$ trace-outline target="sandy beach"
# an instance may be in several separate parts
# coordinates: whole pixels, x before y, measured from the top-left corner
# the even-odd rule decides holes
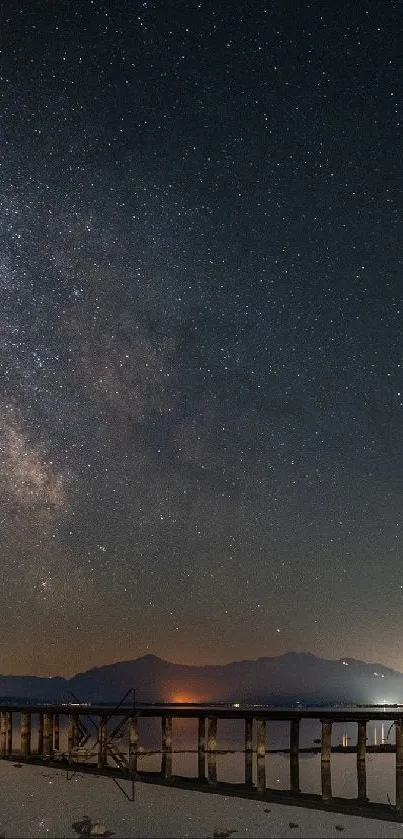
[[[275,839],[279,837],[336,837],[403,837],[403,823],[392,823],[289,806],[156,786],[136,782],[134,801],[129,801],[111,779],[77,774],[68,781],[65,771],[1,762],[0,773],[2,792],[2,804],[0,812],[0,833],[8,839],[15,837],[61,837],[78,837],[72,825],[88,815],[93,825],[98,822],[98,835],[107,830],[118,839],[163,839],[186,839],[204,839],[220,834],[238,839],[245,837],[260,839]],[[128,783],[125,791],[129,796],[131,789]]]

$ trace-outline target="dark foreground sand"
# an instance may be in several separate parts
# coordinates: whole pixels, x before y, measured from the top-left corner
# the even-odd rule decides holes
[[[98,822],[98,836],[108,829],[116,838],[151,839],[186,837],[190,839],[205,839],[217,833],[225,834],[231,831],[231,839],[283,837],[375,837],[403,837],[403,824],[378,821],[275,804],[238,799],[136,783],[134,802],[129,802],[110,779],[79,775],[68,780],[64,771],[26,765],[16,768],[12,763],[0,762],[1,801],[0,806],[0,832],[8,839],[15,837],[78,837],[71,825],[88,815],[92,823]],[[130,794],[130,785],[121,784]]]

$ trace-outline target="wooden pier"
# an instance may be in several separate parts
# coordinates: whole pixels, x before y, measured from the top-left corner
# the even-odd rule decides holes
[[[356,745],[341,750],[356,753],[357,779],[357,798],[352,800],[358,815],[374,815],[374,804],[368,801],[366,787],[366,752],[383,751],[381,747],[367,746],[367,724],[371,721],[391,721],[395,729],[395,745],[388,744],[388,750],[395,753],[396,806],[389,808],[392,817],[401,819],[403,814],[403,708],[390,707],[386,709],[271,709],[260,707],[165,705],[100,706],[75,704],[39,706],[0,705],[0,759],[25,761],[31,763],[47,761],[52,764],[82,771],[85,763],[86,771],[118,774],[126,778],[156,781],[154,773],[138,772],[138,758],[144,752],[139,745],[138,718],[159,718],[161,722],[161,772],[156,774],[166,783],[189,783],[189,779],[174,778],[172,774],[172,755],[174,751],[173,719],[194,719],[197,723],[195,750],[198,756],[198,777],[191,782],[213,792],[219,787],[230,787],[217,780],[217,756],[219,752],[219,724],[221,720],[241,720],[244,724],[244,785],[237,785],[238,794],[263,797],[272,801],[274,792],[266,786],[267,723],[285,721],[289,723],[290,788],[281,794],[290,802],[302,804],[308,794],[301,794],[299,782],[299,754],[309,750],[300,748],[300,725],[303,720],[318,720],[321,724],[320,754],[321,772],[321,808],[333,807],[331,772],[331,754],[341,749],[331,744],[334,723],[355,723],[357,727]],[[19,749],[14,748],[13,735],[20,726]],[[61,729],[65,732],[66,750],[60,750]],[[125,751],[119,746],[123,735],[127,746]],[[254,782],[254,760],[256,769]]]

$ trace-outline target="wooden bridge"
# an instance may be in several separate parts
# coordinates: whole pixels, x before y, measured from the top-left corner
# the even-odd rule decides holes
[[[51,765],[76,771],[82,771],[147,782],[173,784],[181,787],[289,803],[392,820],[401,819],[403,812],[403,708],[389,707],[385,709],[271,709],[260,707],[165,705],[130,705],[107,706],[69,703],[61,705],[28,706],[24,705],[0,706],[0,758]],[[367,723],[374,721],[391,720],[395,730],[395,744],[388,744],[387,750],[395,752],[396,770],[396,802],[395,807],[368,802],[366,785],[366,754],[386,751],[383,747],[367,746]],[[220,720],[243,720],[244,727],[244,784],[231,784],[217,780],[218,733]],[[266,748],[266,725],[275,721],[289,721],[289,790],[282,791],[266,788],[266,751],[285,751]],[[321,724],[320,756],[321,766],[321,796],[301,793],[299,779],[299,754],[313,749],[300,749],[300,723],[305,719],[319,720]],[[197,719],[197,732],[198,776],[192,779],[172,775],[173,733],[173,719]],[[357,797],[353,799],[332,798],[331,753],[337,751],[356,751],[357,781]],[[139,746],[138,717],[161,719],[161,772],[139,771],[138,760],[144,750]],[[357,737],[355,746],[342,749],[332,746],[332,727],[334,723],[357,723]],[[20,729],[19,749],[14,748],[13,737],[18,721]],[[63,730],[67,730],[66,749],[61,749],[61,721]],[[125,736],[127,740],[127,750],[122,749],[120,743]],[[253,781],[253,764],[256,760],[256,785]]]

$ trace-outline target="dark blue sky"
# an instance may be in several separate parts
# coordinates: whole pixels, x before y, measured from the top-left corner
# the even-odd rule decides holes
[[[402,290],[400,250],[402,219],[400,8],[396,2],[218,4],[214,2],[126,3],[79,2],[12,4],[2,14],[0,218],[1,359],[0,364],[0,506],[4,575],[0,599],[3,672],[70,673],[86,667],[150,652],[178,661],[215,662],[299,649],[330,657],[355,656],[403,668],[398,636],[402,617]]]

